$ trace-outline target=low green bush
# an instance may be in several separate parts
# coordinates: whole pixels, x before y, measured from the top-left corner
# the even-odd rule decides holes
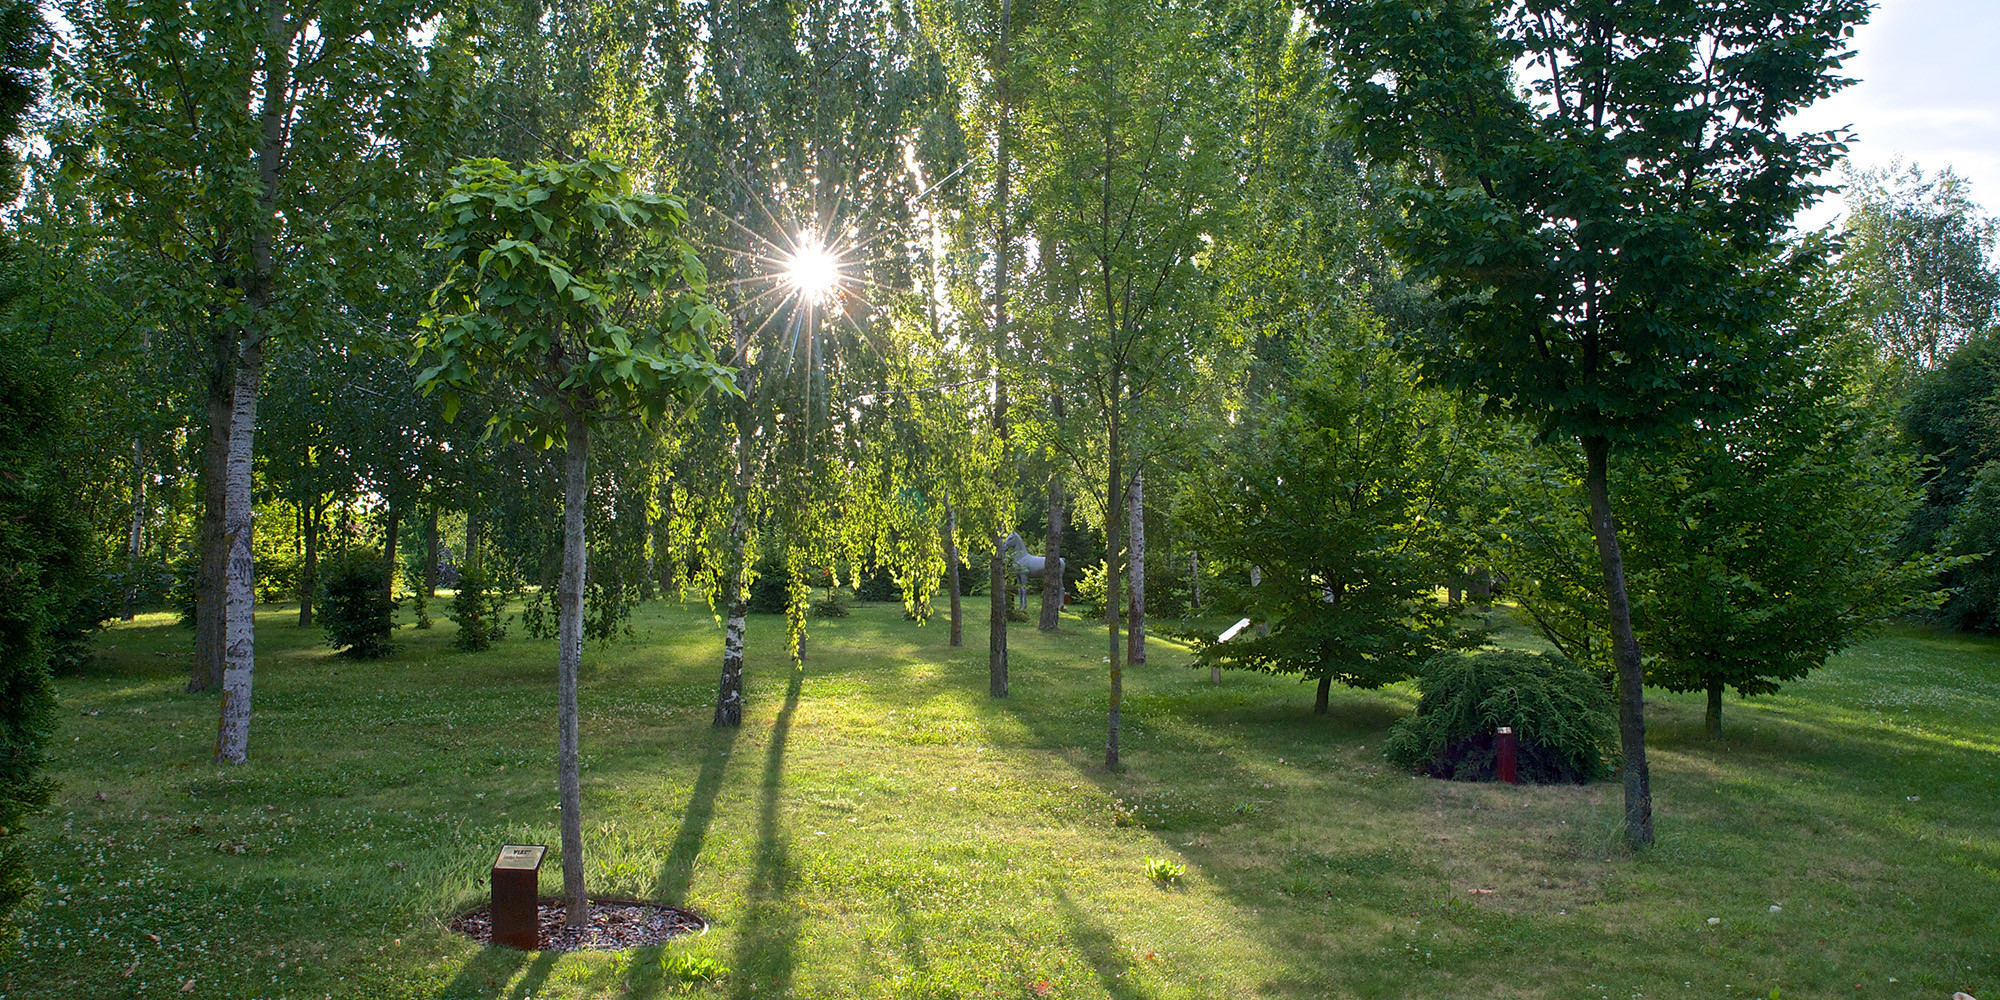
[[[477,566],[470,565],[460,568],[457,588],[449,608],[448,617],[458,626],[453,642],[456,649],[467,652],[484,651],[506,635],[508,621],[502,610],[504,595],[493,584],[486,572]]]
[[[394,648],[389,639],[394,623],[395,602],[388,593],[388,575],[385,563],[375,552],[354,552],[325,571],[316,613],[317,621],[325,631],[328,644],[338,650],[340,655],[358,659],[373,659],[388,655]]]
[[[1518,741],[1517,772],[1521,781],[1539,783],[1584,783],[1609,776],[1607,762],[1615,745],[1615,723],[1610,694],[1601,678],[1559,654],[1485,650],[1470,653],[1446,652],[1427,661],[1416,680],[1423,694],[1415,714],[1393,726],[1384,753],[1392,763],[1417,773],[1463,781],[1493,780],[1497,770],[1496,728],[1511,725]]]

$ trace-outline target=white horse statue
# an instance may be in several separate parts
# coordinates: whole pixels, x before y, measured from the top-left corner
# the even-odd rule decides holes
[[[1011,532],[1004,542],[1003,551],[1008,554],[1017,576],[1017,607],[1023,610],[1027,609],[1027,580],[1031,574],[1039,577],[1044,575],[1048,561],[1047,557],[1029,554],[1025,545],[1018,532]],[[1056,558],[1057,572],[1061,574],[1066,567],[1064,559]]]

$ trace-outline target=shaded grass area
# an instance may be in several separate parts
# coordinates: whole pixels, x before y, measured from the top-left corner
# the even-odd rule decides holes
[[[1337,691],[1328,716],[1310,715],[1311,689],[1280,678],[1229,674],[1217,688],[1168,647],[1128,678],[1123,771],[1102,770],[1105,684],[1099,630],[1070,619],[1058,637],[1015,626],[1011,699],[987,699],[984,648],[949,650],[942,622],[919,628],[891,605],[859,605],[851,618],[817,623],[803,674],[784,657],[781,619],[753,616],[742,731],[709,728],[721,636],[705,609],[649,604],[636,614],[637,640],[587,651],[582,695],[586,853],[591,891],[685,902],[715,921],[704,938],[624,953],[556,955],[481,948],[444,930],[445,920],[483,899],[481,879],[500,842],[556,843],[554,645],[513,639],[482,655],[451,652],[449,628],[400,631],[394,657],[365,665],[336,658],[282,609],[262,613],[250,765],[211,765],[216,700],[181,693],[189,636],[158,615],[107,631],[90,674],[64,680],[55,772],[64,789],[32,831],[42,889],[20,958],[0,972],[7,997],[880,997],[884,998],[1533,997],[1923,997],[2000,989],[2000,643],[1904,630],[1857,648],[1780,696],[1726,706],[1724,742],[1703,739],[1700,696],[1648,699],[1660,845],[1634,857],[1619,847],[1617,786],[1523,788],[1445,783],[1396,773],[1379,758],[1386,728],[1414,705],[1413,690]],[[730,968],[711,984],[662,973],[663,950]],[[1146,877],[1149,856],[1188,867],[1172,885]]]

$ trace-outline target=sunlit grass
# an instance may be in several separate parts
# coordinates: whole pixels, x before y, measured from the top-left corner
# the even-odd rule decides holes
[[[1704,739],[1699,697],[1651,699],[1649,714],[1660,845],[1634,858],[1620,847],[1616,785],[1532,789],[1443,783],[1396,773],[1378,755],[1387,727],[1414,705],[1413,690],[1337,691],[1328,716],[1310,715],[1311,689],[1282,679],[1231,674],[1216,688],[1168,647],[1128,676],[1123,772],[1104,773],[1102,633],[1072,619],[1060,637],[1014,628],[1011,699],[988,700],[984,645],[948,650],[941,621],[920,629],[892,605],[858,605],[854,617],[815,624],[806,671],[793,678],[777,618],[752,618],[745,727],[734,734],[709,728],[721,638],[705,608],[642,607],[635,641],[588,650],[582,686],[585,824],[592,891],[681,901],[714,918],[711,934],[667,948],[692,958],[661,965],[661,949],[557,956],[481,948],[444,930],[447,918],[482,899],[478,879],[502,841],[556,844],[554,645],[512,638],[484,655],[451,652],[449,628],[399,631],[397,655],[369,665],[337,659],[285,609],[263,613],[250,765],[212,766],[215,699],[181,693],[189,635],[157,615],[107,631],[90,674],[61,681],[56,804],[32,829],[43,893],[29,920],[26,956],[0,973],[5,997],[650,997],[679,991],[726,997],[1766,997],[1923,997],[2000,990],[2000,644],[1909,630],[1866,644],[1774,698],[1727,704],[1723,742]],[[1170,883],[1148,876],[1148,858],[1186,871]],[[728,967],[713,984],[683,972]]]

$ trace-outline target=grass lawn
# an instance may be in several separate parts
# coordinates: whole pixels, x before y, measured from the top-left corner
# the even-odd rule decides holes
[[[181,692],[191,636],[157,614],[106,631],[88,676],[64,679],[53,773],[63,788],[29,835],[42,892],[26,916],[25,953],[0,972],[0,996],[26,998],[655,996],[973,998],[1632,998],[2000,996],[2000,643],[1908,630],[1859,646],[1779,696],[1725,706],[1726,741],[1704,740],[1699,695],[1649,700],[1658,846],[1634,857],[1619,846],[1619,788],[1461,785],[1398,774],[1378,756],[1387,728],[1414,705],[1410,688],[1335,692],[1330,715],[1310,715],[1311,689],[1284,679],[1229,674],[1214,688],[1181,651],[1156,643],[1150,665],[1126,673],[1125,771],[1105,773],[1103,632],[1071,619],[1059,637],[1013,627],[1012,698],[987,699],[983,615],[967,623],[968,649],[948,649],[942,620],[920,628],[881,603],[814,626],[807,669],[795,678],[782,651],[782,620],[753,616],[741,732],[709,727],[722,636],[704,608],[642,606],[635,640],[587,650],[582,690],[586,857],[592,891],[682,901],[713,920],[710,934],[663,949],[711,958],[732,970],[717,983],[691,984],[661,972],[662,949],[560,955],[479,948],[443,926],[482,898],[480,879],[502,841],[556,844],[554,644],[515,637],[478,656],[450,650],[450,627],[398,631],[399,653],[372,664],[337,659],[283,607],[262,611],[249,765],[212,765],[217,699]],[[1178,885],[1148,878],[1149,857],[1186,866]],[[542,889],[560,892],[553,850]]]

